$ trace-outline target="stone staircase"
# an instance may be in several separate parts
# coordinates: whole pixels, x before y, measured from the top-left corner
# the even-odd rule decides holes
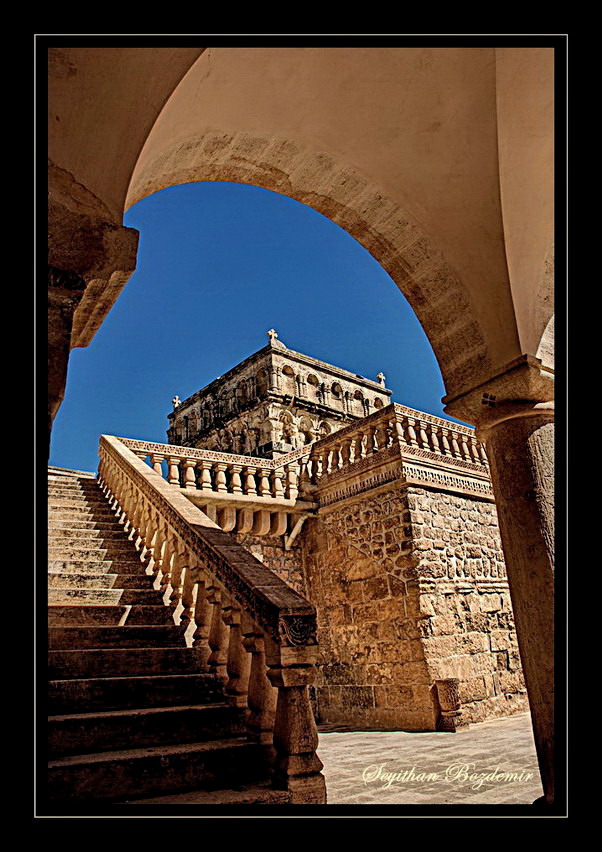
[[[263,748],[246,737],[245,709],[226,702],[221,678],[203,670],[197,649],[187,646],[183,631],[174,622],[172,607],[165,606],[135,548],[115,518],[93,474],[49,468],[49,562],[48,585],[49,621],[49,799],[54,803],[78,802],[222,804],[279,804],[289,802],[289,793],[271,788]]]

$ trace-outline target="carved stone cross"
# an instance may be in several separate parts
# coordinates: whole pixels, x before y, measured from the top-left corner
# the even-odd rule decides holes
[[[175,395],[172,400],[172,403],[174,407],[174,409],[178,407],[179,406],[181,402],[178,395]]]
[[[380,385],[384,387],[385,385],[385,376],[381,371],[376,377],[379,382]]]
[[[270,329],[267,333],[267,336],[271,339],[269,340],[273,341],[278,338],[278,334],[277,333],[274,329]]]

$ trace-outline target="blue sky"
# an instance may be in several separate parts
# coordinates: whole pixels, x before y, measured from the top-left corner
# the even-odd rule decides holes
[[[136,204],[125,216],[124,223],[141,231],[137,268],[89,346],[71,353],[65,398],[54,423],[50,459],[51,465],[95,471],[100,433],[165,442],[172,396],[187,397],[266,344],[266,332],[273,326],[286,346],[372,379],[382,370],[395,401],[434,414],[442,415],[443,380],[429,343],[405,297],[371,255],[343,230],[317,212],[285,196],[251,186],[221,182],[201,182],[165,189]]]

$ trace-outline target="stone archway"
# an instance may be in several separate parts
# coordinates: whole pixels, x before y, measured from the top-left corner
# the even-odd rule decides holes
[[[551,658],[551,554],[546,515],[551,501],[551,373],[539,343],[550,325],[548,316],[536,317],[538,284],[534,283],[551,229],[549,146],[551,142],[552,58],[546,49],[425,50],[338,52],[334,67],[316,50],[284,57],[285,73],[281,73],[282,55],[261,51],[262,61],[249,68],[248,52],[240,51],[225,71],[211,103],[217,111],[209,117],[204,107],[182,112],[183,122],[161,121],[177,88],[144,126],[150,131],[130,183],[127,206],[161,188],[199,180],[233,180],[280,192],[315,209],[346,230],[374,256],[406,296],[428,336],[444,379],[448,412],[476,425],[490,453],[496,498],[509,509],[501,531],[514,598],[527,603],[542,588],[537,615],[515,608],[547,801],[552,801],[551,669],[544,663]],[[63,119],[94,101],[86,87],[94,75],[78,72],[76,56],[72,70],[55,87],[52,113],[58,166],[72,178],[59,211],[49,279],[53,299],[65,315],[56,332],[57,364],[73,345],[86,345],[132,269],[135,235],[115,224],[115,210],[90,223],[90,241],[82,246],[82,257],[72,258],[72,207],[88,184],[86,166],[99,163],[96,136],[88,132],[71,152],[58,131],[65,87]],[[103,108],[88,117],[107,131],[114,147],[132,122],[129,114],[113,122],[112,102],[122,101],[123,71],[106,69],[96,93],[104,93]],[[347,145],[346,124],[338,116],[361,115],[362,109],[373,110],[374,126],[364,121],[359,148]],[[190,71],[188,94],[219,75],[210,55],[205,56]],[[341,88],[362,94],[345,115],[333,112],[322,85],[334,81],[327,95],[337,103]],[[139,87],[157,87],[132,50],[131,61]],[[123,178],[118,187],[97,188],[101,202],[123,197]],[[504,479],[504,462],[511,446],[515,476]],[[362,85],[369,65],[368,86],[378,82],[379,101]],[[532,584],[533,550],[537,551],[537,571],[543,585]],[[83,70],[95,70],[95,58],[85,52]],[[147,147],[162,122],[162,144]],[[248,80],[258,98],[240,95]],[[160,71],[164,57],[147,52]],[[445,236],[438,232],[437,220],[448,225]],[[458,239],[454,223],[466,225]],[[67,89],[69,79],[84,89]],[[106,179],[114,171],[98,169]]]
[[[209,180],[245,183],[280,193],[311,207],[339,225],[368,250],[393,279],[416,313],[432,345],[447,388],[460,388],[486,377],[492,365],[476,312],[472,308],[466,288],[412,216],[352,168],[326,153],[305,150],[292,140],[263,137],[253,134],[210,131],[173,145],[169,150],[148,162],[140,161],[134,172],[126,203],[127,208],[156,191],[184,183]]]

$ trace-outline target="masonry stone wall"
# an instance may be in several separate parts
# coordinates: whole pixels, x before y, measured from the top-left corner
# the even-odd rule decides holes
[[[430,674],[433,679],[455,677],[460,680],[459,688],[464,722],[475,722],[528,709],[509,592],[494,503],[461,495],[410,487],[407,496],[411,519],[416,566],[421,588],[419,606],[423,628],[422,644]]]
[[[320,645],[320,676],[317,687],[319,719],[324,722],[388,729],[431,730],[437,726],[438,704],[434,681],[441,678],[459,677],[464,724],[528,709],[526,701],[494,504],[473,497],[393,483],[319,512],[317,519],[307,522],[302,540],[308,596],[317,607]]]
[[[294,543],[290,550],[285,549],[283,537],[274,537],[256,536],[249,534],[231,533],[232,537],[264,564],[275,572],[279,577],[300,594],[305,594],[306,586],[304,575],[302,550],[298,542]]]
[[[319,721],[375,729],[433,730],[436,723],[436,709],[431,692],[432,686],[420,638],[422,629],[418,608],[419,603],[411,552],[410,510],[403,489],[387,487],[326,512],[321,511],[316,519],[307,521],[303,538],[308,597],[317,606],[320,653],[317,698]]]

